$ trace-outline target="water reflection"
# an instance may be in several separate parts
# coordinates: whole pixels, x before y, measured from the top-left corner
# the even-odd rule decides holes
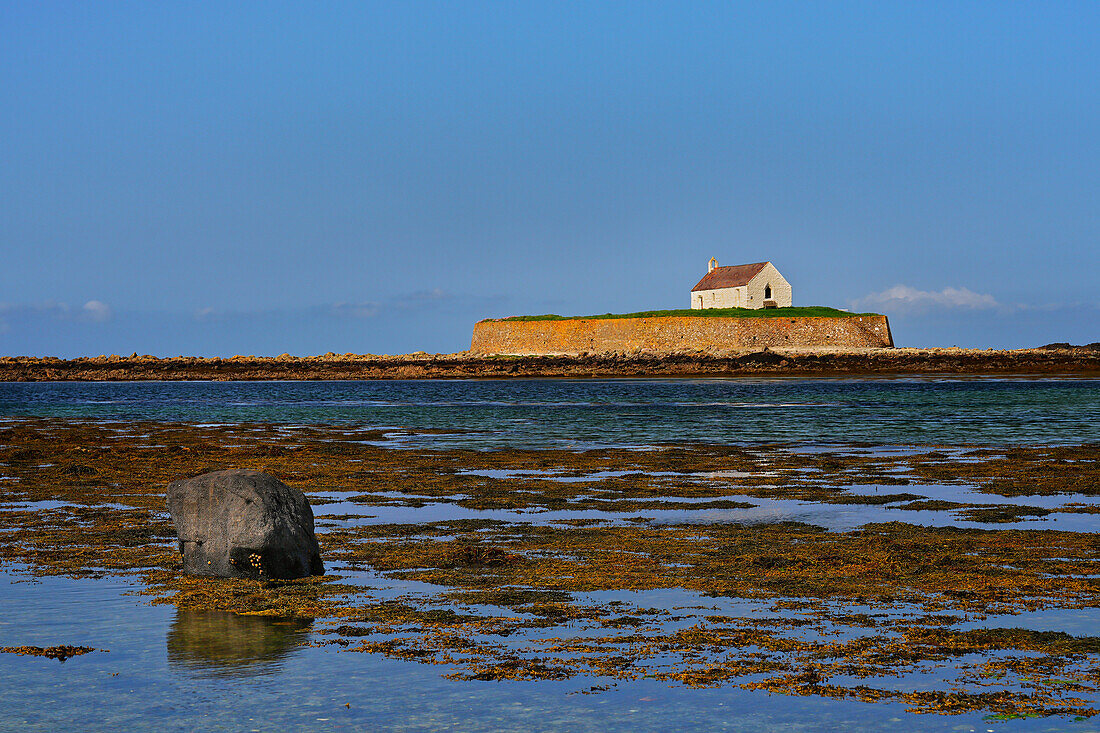
[[[167,653],[170,666],[178,671],[205,676],[236,677],[269,675],[281,671],[283,661],[297,648],[308,640],[310,621],[301,619],[287,619],[238,615],[224,612],[202,612],[179,610],[167,634]]]

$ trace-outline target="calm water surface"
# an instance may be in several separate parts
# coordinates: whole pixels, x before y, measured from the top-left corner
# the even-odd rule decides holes
[[[293,423],[347,423],[463,431],[461,442],[488,447],[588,443],[629,445],[671,441],[818,441],[896,443],[1074,443],[1100,441],[1100,380],[1024,379],[711,379],[703,380],[547,380],[157,383],[0,383],[0,416],[50,416],[121,420],[162,420],[212,422],[269,421]]]
[[[567,681],[507,682],[450,681],[442,677],[443,668],[358,653],[299,646],[303,638],[318,637],[314,630],[280,626],[262,618],[235,617],[228,625],[216,614],[186,614],[168,606],[147,606],[124,581],[47,578],[34,581],[4,573],[0,646],[18,643],[46,646],[62,641],[110,650],[58,661],[0,654],[0,731],[131,730],[189,731],[196,730],[259,731],[311,730],[492,731],[656,731],[719,730],[742,731],[887,730],[968,731],[1006,730],[1021,731],[1097,731],[1094,722],[1061,719],[989,721],[976,714],[953,716],[911,715],[898,704],[867,704],[810,697],[790,697],[728,688],[689,689],[647,680],[619,684],[598,695],[577,694],[605,680],[585,677]]]

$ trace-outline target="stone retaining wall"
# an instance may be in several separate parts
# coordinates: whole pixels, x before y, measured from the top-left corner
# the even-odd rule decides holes
[[[475,324],[471,347],[474,354],[512,354],[516,355],[604,353],[641,351],[667,353],[699,351],[729,351],[751,349],[794,347],[893,347],[892,338],[886,316],[852,316],[848,317],[665,317],[609,319],[573,319],[538,321],[482,321]]]

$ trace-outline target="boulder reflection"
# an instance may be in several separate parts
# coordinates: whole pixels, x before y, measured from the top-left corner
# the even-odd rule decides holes
[[[239,615],[222,612],[202,612],[179,610],[167,634],[167,653],[170,666],[187,672],[213,676],[251,676],[269,674],[279,671],[285,658],[308,639],[310,620],[286,619]]]

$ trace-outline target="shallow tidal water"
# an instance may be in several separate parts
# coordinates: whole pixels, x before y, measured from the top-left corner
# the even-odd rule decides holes
[[[78,417],[103,420],[162,420],[217,423],[258,422],[352,424],[456,431],[454,435],[432,436],[432,445],[494,447],[549,446],[563,447],[642,446],[655,442],[867,442],[879,444],[1008,444],[1100,442],[1100,380],[1064,379],[907,378],[876,379],[524,380],[447,380],[322,382],[51,383],[0,383],[0,416]]]
[[[180,611],[169,605],[150,605],[140,586],[119,578],[33,577],[26,566],[0,564],[0,646],[74,644],[105,650],[59,661],[0,653],[0,731],[140,729],[154,725],[161,730],[359,730],[460,731],[769,730],[1100,731],[1100,717],[991,720],[981,714],[944,715],[907,713],[904,705],[776,694],[728,687],[690,688],[652,680],[619,681],[598,694],[581,694],[607,681],[598,677],[527,681],[451,680],[436,666],[302,643],[323,638],[319,628],[261,618]],[[1100,441],[1100,380],[918,379],[893,380],[568,380],[302,383],[0,384],[0,418],[39,416],[114,422],[144,421],[321,423],[394,428],[388,443],[398,447],[618,447],[640,450],[651,444],[696,441],[736,443],[787,442],[809,451],[868,442],[885,451],[907,451],[917,446],[1075,444]],[[1037,612],[1002,624],[1096,635],[1095,609]],[[840,527],[893,518],[882,506],[852,505],[832,508]],[[437,521],[429,507],[371,508],[372,521]],[[1097,514],[1065,518],[1070,531],[1097,532]],[[380,595],[406,593],[409,589],[379,575],[373,580]],[[674,606],[685,599],[670,591],[644,601]],[[706,521],[733,521],[740,510],[715,511]],[[792,502],[803,521],[812,520],[811,505]],[[318,520],[343,508],[330,503],[317,508]],[[437,435],[405,435],[404,430],[441,430]]]
[[[0,646],[12,643],[48,645],[60,639],[109,651],[92,653],[64,661],[0,654],[0,730],[141,730],[153,723],[161,731],[219,730],[242,731],[320,730],[499,731],[729,730],[733,731],[810,730],[1048,731],[1053,730],[1096,731],[1094,721],[1040,720],[989,721],[977,713],[957,716],[912,715],[903,706],[770,694],[733,688],[687,689],[649,680],[621,683],[597,695],[578,694],[600,679],[525,682],[457,681],[443,678],[438,667],[368,655],[298,645],[313,632],[259,618],[237,617],[226,643],[210,644],[208,614],[189,614],[168,606],[147,606],[135,592],[141,589],[116,580],[79,580],[51,577],[33,581],[20,574],[5,573],[1,578],[5,612],[0,627]]]

